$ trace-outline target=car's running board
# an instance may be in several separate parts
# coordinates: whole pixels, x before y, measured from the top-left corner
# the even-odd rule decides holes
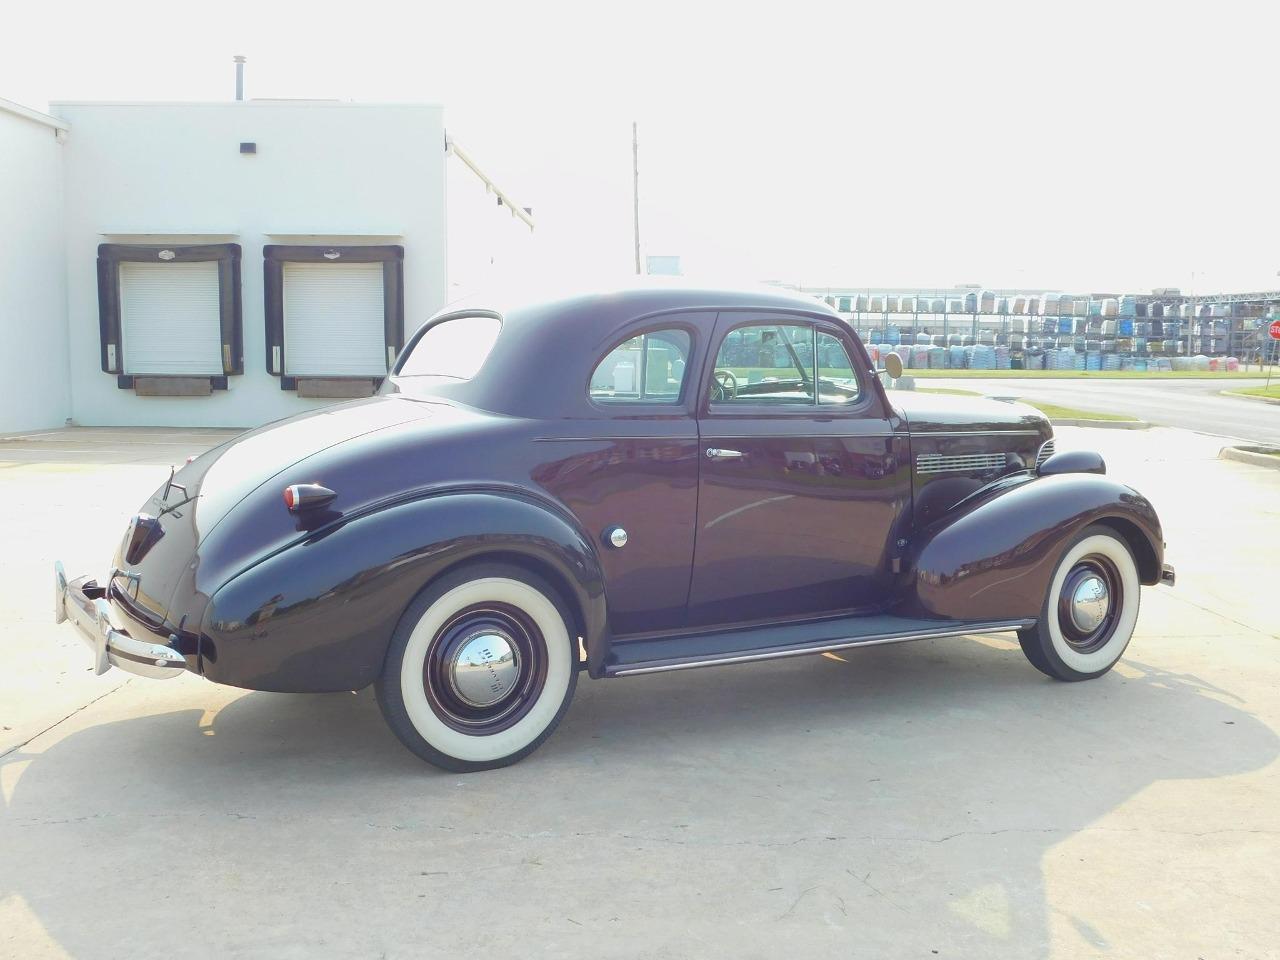
[[[822,653],[855,647],[978,634],[1017,631],[1035,625],[1035,619],[957,622],[909,618],[890,615],[874,615],[757,627],[728,631],[613,643],[611,662],[605,666],[605,676],[626,676]]]

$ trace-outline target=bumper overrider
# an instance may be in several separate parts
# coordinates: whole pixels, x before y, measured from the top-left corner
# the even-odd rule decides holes
[[[177,640],[176,636],[163,637],[157,634],[150,634],[144,638],[135,637],[113,625],[110,604],[106,598],[106,590],[92,578],[82,577],[68,582],[62,563],[55,561],[55,622],[60,623],[71,620],[92,652],[95,674],[102,675],[113,665],[133,674],[150,678],[164,678],[176,676],[188,668],[188,661],[173,645]]]

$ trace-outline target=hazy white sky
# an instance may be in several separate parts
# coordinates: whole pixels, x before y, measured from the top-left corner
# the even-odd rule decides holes
[[[687,270],[809,284],[1045,286],[1080,291],[1193,285],[1197,289],[1280,289],[1280,52],[1280,3],[1037,3],[673,3],[278,3],[67,3],[7,2],[0,46],[0,96],[42,109],[56,99],[229,99],[233,93],[232,54],[246,54],[248,96],[442,102],[449,129],[511,194],[535,209],[543,256],[566,275],[631,269],[630,122],[641,123],[642,225],[646,252],[682,254]]]

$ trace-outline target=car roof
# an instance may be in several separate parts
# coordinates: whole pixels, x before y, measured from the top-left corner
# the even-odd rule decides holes
[[[654,313],[678,310],[759,309],[800,310],[838,316],[828,305],[814,297],[779,287],[764,285],[711,285],[672,277],[645,277],[626,280],[585,290],[581,287],[557,291],[554,286],[476,295],[451,306],[441,313],[491,311],[516,324],[535,323],[573,326],[578,333],[590,331],[608,335],[635,318]]]
[[[812,297],[773,287],[713,286],[693,283],[676,278],[645,278],[611,286],[569,293],[497,294],[470,297],[447,307],[423,326],[471,316],[497,316],[503,325],[489,358],[470,382],[439,385],[438,394],[484,409],[528,417],[600,416],[600,411],[587,397],[587,381],[595,365],[611,345],[627,335],[627,326],[656,315],[684,315],[680,321],[694,328],[695,337],[709,338],[715,314],[727,310],[803,314],[844,322],[828,305]]]

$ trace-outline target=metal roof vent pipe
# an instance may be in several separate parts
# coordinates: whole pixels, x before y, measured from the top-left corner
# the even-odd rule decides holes
[[[237,55],[233,57],[235,65],[236,75],[236,91],[235,98],[238,102],[244,100],[244,65],[246,62],[246,57],[242,55]]]

